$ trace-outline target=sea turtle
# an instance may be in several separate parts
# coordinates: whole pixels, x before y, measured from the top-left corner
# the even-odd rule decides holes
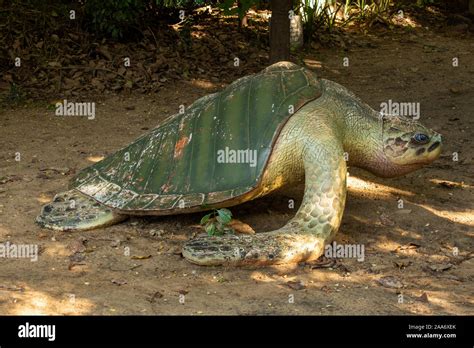
[[[194,238],[185,244],[181,254],[190,261],[202,265],[259,265],[295,262],[315,259],[322,255],[325,244],[333,238],[340,225],[346,198],[346,166],[351,165],[363,168],[381,177],[395,177],[415,170],[437,158],[441,150],[441,135],[406,117],[382,115],[374,110],[341,85],[318,77],[312,71],[289,62],[281,62],[270,66],[259,73],[239,79],[220,92],[199,99],[183,112],[172,116],[151,131],[124,148],[82,171],[72,180],[69,191],[56,195],[52,202],[44,206],[36,221],[42,226],[58,230],[86,230],[116,223],[131,215],[172,215],[232,206],[266,195],[282,187],[304,180],[305,186],[303,201],[296,214],[284,227],[274,231],[249,235],[230,235]]]

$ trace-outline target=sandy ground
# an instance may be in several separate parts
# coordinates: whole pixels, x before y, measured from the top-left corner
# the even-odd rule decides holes
[[[196,266],[185,261],[180,254],[180,246],[199,231],[195,226],[203,214],[131,219],[121,224],[99,230],[77,233],[63,233],[40,229],[33,221],[41,206],[62,190],[75,172],[126,144],[177,110],[180,104],[187,105],[197,98],[220,89],[222,85],[201,81],[185,81],[169,86],[156,95],[103,98],[98,104],[96,119],[55,117],[53,111],[41,106],[3,110],[0,115],[0,243],[35,244],[41,248],[38,261],[10,258],[0,260],[0,314],[300,314],[323,315],[390,314],[474,314],[474,260],[472,256],[474,224],[473,200],[474,170],[472,150],[474,91],[474,40],[453,33],[442,35],[415,33],[409,35],[371,38],[369,45],[348,51],[329,49],[308,53],[302,58],[322,76],[344,84],[377,110],[383,101],[421,102],[421,122],[443,134],[445,145],[442,157],[427,168],[398,179],[380,179],[350,167],[349,192],[344,218],[335,242],[364,244],[366,259],[362,262],[353,259],[323,260],[317,263],[250,269]],[[249,224],[259,233],[280,227],[294,214],[301,200],[302,187],[296,187],[266,198],[232,208],[235,217]],[[288,199],[295,199],[295,209],[288,209]],[[349,67],[343,67],[343,57],[349,57]],[[399,198],[405,202],[402,210],[397,207]],[[459,58],[459,67],[453,67],[453,58]],[[458,153],[458,161],[453,161],[453,152]],[[17,151],[22,160],[15,161]]]

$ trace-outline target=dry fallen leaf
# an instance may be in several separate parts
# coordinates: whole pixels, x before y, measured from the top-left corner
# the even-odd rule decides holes
[[[407,250],[415,250],[421,246],[421,245],[414,243],[411,242],[405,245],[399,246],[393,251],[395,252]]]
[[[140,260],[144,259],[148,259],[152,257],[152,255],[135,255],[130,257],[132,258],[130,259],[136,259]]]
[[[79,252],[76,252],[69,256],[69,257],[70,262],[76,264],[81,262],[85,260],[85,256],[83,253]]]
[[[157,301],[155,300],[163,297],[163,294],[159,291],[157,291],[153,293],[147,300],[148,302],[153,303]]]
[[[446,263],[448,264],[434,264],[429,266],[431,270],[435,271],[436,272],[440,272],[445,271],[453,267],[454,266],[450,263]]]
[[[112,56],[109,52],[106,46],[103,46],[96,49],[97,53],[101,55],[106,58],[106,59],[110,61],[112,60]]]
[[[423,293],[419,298],[418,296],[417,300],[423,302],[427,302],[425,303],[429,302],[428,296],[424,291]]]
[[[297,290],[301,290],[306,288],[305,284],[301,281],[289,281],[285,284],[292,289]]]
[[[328,268],[335,267],[336,263],[336,259],[332,258],[331,258],[322,257],[317,260],[310,263],[311,269]]]
[[[255,234],[255,232],[253,228],[249,225],[241,221],[236,219],[232,219],[229,223],[228,226],[232,228],[236,233],[249,234]]]
[[[23,292],[26,290],[22,287],[13,286],[7,285],[1,285],[0,283],[0,288],[1,290],[12,291],[16,291]]]
[[[69,261],[68,270],[72,270],[75,266],[83,266],[87,264],[83,263],[84,259],[85,261],[85,256],[83,252],[75,252],[69,256]]]
[[[11,182],[18,181],[22,180],[22,177],[18,175],[6,175],[8,176],[0,177],[0,184],[3,184]]]
[[[379,217],[380,222],[385,226],[393,226],[396,224],[385,214],[381,214]]]
[[[403,269],[407,267],[413,263],[409,260],[396,260],[398,261],[394,261],[395,267],[396,265],[399,269]]]
[[[85,245],[86,239],[83,237],[81,237],[71,242],[68,246],[69,250],[74,254],[77,253],[81,253],[86,251],[86,247]]]
[[[464,182],[459,183],[457,182],[445,181],[438,180],[434,181],[437,185],[442,187],[445,188],[451,189],[456,188],[465,188],[467,185],[464,184]]]
[[[119,286],[127,284],[127,281],[118,279],[115,279],[111,280],[112,283],[117,285]]]
[[[395,213],[398,214],[409,214],[413,211],[410,209],[397,209]]]
[[[329,287],[325,285],[321,287],[320,290],[325,292],[328,293],[332,292],[332,289]]]
[[[403,287],[403,284],[396,278],[392,276],[387,276],[379,279],[377,281],[379,284],[385,287],[392,288],[396,288],[398,289]]]

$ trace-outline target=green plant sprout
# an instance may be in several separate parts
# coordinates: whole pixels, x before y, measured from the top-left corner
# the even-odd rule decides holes
[[[232,219],[232,215],[231,211],[225,208],[215,209],[210,213],[203,216],[200,222],[209,236],[219,236],[223,235],[227,233],[233,234],[234,232],[233,228],[228,225]]]

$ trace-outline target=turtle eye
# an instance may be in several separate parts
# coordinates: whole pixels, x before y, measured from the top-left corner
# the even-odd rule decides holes
[[[420,133],[416,133],[413,137],[412,139],[414,143],[422,145],[428,143],[429,141],[429,136],[425,135],[427,134]]]

